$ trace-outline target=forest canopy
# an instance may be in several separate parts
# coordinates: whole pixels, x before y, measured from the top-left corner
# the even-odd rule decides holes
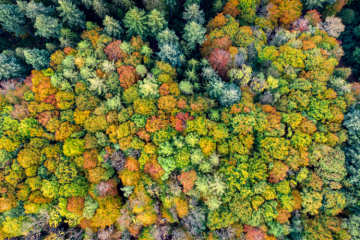
[[[355,39],[360,36],[359,6],[354,1],[336,0],[227,0],[201,1],[150,0],[12,1],[0,1],[0,25],[2,52],[0,56],[0,197],[0,239],[87,240],[137,239],[144,240],[225,240],[230,239],[263,240],[339,240],[360,239],[360,178],[359,78],[360,50]]]

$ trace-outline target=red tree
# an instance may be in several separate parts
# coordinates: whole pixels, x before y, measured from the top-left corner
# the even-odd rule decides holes
[[[226,69],[226,67],[228,63],[230,60],[230,53],[222,49],[216,48],[211,52],[211,53],[209,57],[208,56],[208,60],[214,70],[218,72],[218,73],[221,77],[225,77],[227,72]]]

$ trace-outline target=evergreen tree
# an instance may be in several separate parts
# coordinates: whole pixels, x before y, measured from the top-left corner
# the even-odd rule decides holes
[[[167,21],[164,18],[164,13],[161,12],[155,9],[148,14],[148,25],[150,29],[150,31],[153,36],[157,36],[158,33],[167,25]]]
[[[19,6],[20,11],[24,13],[31,21],[35,21],[36,17],[37,17],[43,14],[43,15],[47,15],[46,16],[51,14],[54,12],[55,8],[54,6],[45,7],[42,2],[37,3],[32,0],[31,2],[23,1],[17,1],[17,5]]]
[[[180,45],[179,44],[179,39],[176,34],[174,30],[169,30],[171,29],[167,28],[166,29],[162,31],[156,36],[156,40],[158,41],[159,46],[166,44]]]
[[[39,50],[41,49],[33,48],[35,49],[28,49],[24,50],[24,55],[26,63],[31,64],[36,70],[40,70],[45,69],[49,67],[50,60],[50,56],[49,52],[43,49]]]
[[[34,26],[37,30],[35,34],[41,36],[45,38],[55,37],[59,37],[60,35],[60,29],[62,28],[62,24],[60,23],[59,22],[57,18],[55,18],[41,14],[37,18],[36,16],[36,20]]]
[[[120,38],[122,33],[124,32],[123,28],[121,26],[119,21],[107,15],[103,21],[104,29],[105,33],[112,37],[116,38]]]
[[[109,15],[109,10],[105,2],[101,0],[94,0],[92,4],[93,8],[95,12],[100,18],[104,18],[108,13]]]
[[[181,53],[179,50],[179,46],[177,45],[169,44],[165,44],[161,46],[160,47],[161,52],[157,53],[161,60],[170,64],[174,67],[176,67],[174,66],[180,67],[181,63],[180,60]]]
[[[0,18],[1,26],[7,31],[13,33],[17,36],[24,33],[24,29],[20,26],[25,23],[25,17],[23,13],[22,13],[17,5],[7,4],[0,4]]]
[[[71,30],[71,29],[66,28],[62,28],[60,32],[60,37],[59,39],[60,43],[60,47],[62,48],[71,47],[74,45],[74,39],[77,38],[78,35],[72,31]]]
[[[200,10],[200,6],[197,4],[191,4],[193,5],[188,5],[185,9],[185,11],[183,15],[183,18],[187,21],[194,21],[201,25],[204,24],[205,20],[204,18],[204,14],[202,10]]]
[[[1,80],[6,79],[19,77],[21,73],[22,69],[21,65],[18,61],[16,57],[12,56],[7,56],[4,54],[0,54],[0,78]]]
[[[82,28],[85,28],[85,17],[84,13],[77,8],[73,3],[68,1],[69,0],[59,0],[58,2],[60,6],[56,9],[60,12],[59,16],[62,17],[62,22],[67,24],[69,27],[73,27],[78,26]]]
[[[187,42],[190,49],[192,50],[196,48],[196,43],[197,43],[201,45],[206,39],[205,35],[206,29],[199,24],[194,21],[190,21],[192,22],[187,23],[184,28],[185,32],[183,36],[183,37]]]
[[[135,7],[126,13],[124,21],[125,27],[129,28],[128,29],[127,31],[129,35],[135,35],[133,34],[140,35],[142,38],[146,37],[147,33],[147,28],[146,24],[147,18],[145,15],[145,11],[136,7]]]

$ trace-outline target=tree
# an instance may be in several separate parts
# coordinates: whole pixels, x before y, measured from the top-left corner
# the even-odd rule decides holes
[[[60,12],[58,16],[62,17],[62,22],[67,24],[70,27],[74,27],[78,26],[81,28],[85,28],[85,17],[84,13],[77,8],[73,3],[68,1],[69,0],[59,0],[58,2],[60,6],[56,9]]]
[[[201,45],[201,44],[205,42],[206,38],[205,35],[206,29],[199,24],[194,21],[190,21],[192,22],[186,24],[184,29],[185,31],[183,37],[187,42],[190,49],[195,49],[197,43]]]
[[[322,22],[322,26],[324,29],[330,36],[335,38],[339,37],[341,33],[345,30],[345,26],[342,23],[340,18],[336,17],[327,17],[323,23]]]
[[[24,55],[26,63],[31,64],[35,69],[40,70],[44,69],[49,67],[50,60],[50,56],[49,52],[43,49],[39,50],[41,49],[33,48],[35,49],[25,49],[24,51]]]
[[[93,8],[96,13],[100,18],[104,18],[109,12],[109,10],[106,4],[106,3],[101,0],[94,0],[92,4]]]
[[[1,26],[7,31],[13,33],[17,36],[24,33],[24,29],[20,26],[25,23],[25,18],[24,14],[20,11],[20,9],[17,5],[5,4],[1,4],[0,7],[0,18]]]
[[[121,26],[119,21],[107,15],[106,14],[104,21],[103,19],[104,31],[110,36],[116,38],[120,38],[122,33],[124,32],[123,28]]]
[[[164,18],[164,13],[161,12],[155,9],[154,9],[147,15],[148,19],[148,21],[147,23],[150,29],[150,31],[153,36],[157,36],[160,31],[167,25],[167,21]]]
[[[202,25],[203,25],[205,21],[204,16],[203,10],[200,10],[200,6],[197,4],[191,4],[193,5],[188,5],[185,9],[185,11],[183,15],[183,18],[187,21],[194,21],[199,24]]]
[[[0,79],[16,78],[17,77],[21,74],[22,68],[17,59],[13,56],[10,57],[3,54],[0,54]]]
[[[175,33],[175,31],[168,28],[166,28],[166,29],[162,31],[156,36],[156,40],[158,41],[159,46],[166,44],[179,45],[178,40],[179,42],[179,39]]]
[[[124,21],[125,27],[129,28],[128,29],[127,31],[129,35],[139,35],[143,38],[147,36],[147,26],[146,28],[147,22],[146,24],[147,19],[145,15],[145,11],[136,7],[135,7],[126,13]]]
[[[51,16],[46,16],[42,14],[42,15],[36,17],[36,20],[34,26],[37,30],[35,34],[46,38],[55,37],[59,37],[60,33],[60,29],[62,28],[62,24],[59,23],[57,18],[49,17]]]
[[[169,44],[165,44],[161,46],[160,47],[161,52],[157,53],[159,57],[160,57],[162,61],[169,63],[174,67],[175,66],[180,66],[180,58],[181,53],[179,50],[179,49],[178,45]]]
[[[55,9],[55,7],[53,6],[45,7],[42,2],[36,3],[36,2],[32,0],[31,2],[23,1],[17,1],[17,5],[19,6],[20,11],[22,11],[31,21],[35,21],[35,19],[39,16],[43,14],[43,15],[47,16],[53,13]]]

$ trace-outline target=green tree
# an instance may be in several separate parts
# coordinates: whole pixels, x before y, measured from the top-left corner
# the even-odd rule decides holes
[[[77,8],[73,3],[66,0],[59,0],[58,2],[60,6],[56,8],[59,12],[59,16],[62,18],[62,22],[67,24],[69,27],[73,27],[78,26],[82,28],[85,28],[85,17],[84,13]]]
[[[122,33],[124,32],[123,28],[121,26],[119,21],[115,19],[110,16],[106,15],[104,20],[103,21],[104,29],[105,33],[112,37],[116,38],[120,38]]]
[[[20,9],[17,5],[5,4],[0,4],[0,21],[2,28],[11,33],[13,33],[17,36],[24,33],[24,30],[21,25],[25,23],[25,18],[24,14],[20,11]]]
[[[185,11],[183,15],[183,19],[184,19],[187,21],[194,21],[201,25],[204,24],[205,20],[204,18],[204,14],[202,10],[200,10],[200,6],[197,4],[191,4],[193,5],[188,5],[185,9]]]
[[[185,32],[183,36],[183,38],[187,41],[189,48],[193,50],[196,48],[196,44],[197,44],[201,45],[206,39],[205,35],[206,29],[199,24],[194,21],[190,21],[192,22],[187,23],[184,28]]]
[[[136,7],[135,7],[126,13],[124,21],[125,27],[129,28],[128,29],[127,31],[129,35],[139,35],[143,38],[147,36],[147,26],[146,20],[147,22],[147,18],[145,15],[145,11]]]
[[[0,54],[0,79],[2,79],[15,78],[20,76],[22,69],[21,65],[20,64],[17,59],[13,56],[10,56],[10,57],[3,54]]]
[[[41,36],[45,38],[58,37],[60,36],[60,29],[62,28],[62,24],[60,23],[59,22],[57,18],[54,18],[50,16],[46,16],[42,14],[37,17],[36,16],[36,20],[34,26],[37,30],[35,34],[36,35]]]
[[[104,18],[108,13],[109,15],[109,10],[107,5],[104,1],[100,0],[94,0],[92,4],[93,8],[95,12],[99,17]]]
[[[53,6],[45,7],[42,2],[36,3],[38,2],[33,1],[29,2],[25,1],[17,1],[17,5],[19,6],[20,11],[24,13],[32,22],[39,16],[43,14],[43,15],[47,15],[46,16],[51,14],[55,11],[55,7]]]
[[[50,56],[49,52],[43,49],[39,50],[41,49],[33,48],[35,49],[25,49],[24,51],[24,55],[26,63],[30,64],[37,70],[41,70],[49,67],[50,60]]]
[[[164,13],[161,12],[155,9],[148,14],[148,23],[147,23],[150,29],[150,31],[153,36],[157,36],[157,35],[160,31],[164,29],[164,28],[167,24],[167,22],[164,18]]]

